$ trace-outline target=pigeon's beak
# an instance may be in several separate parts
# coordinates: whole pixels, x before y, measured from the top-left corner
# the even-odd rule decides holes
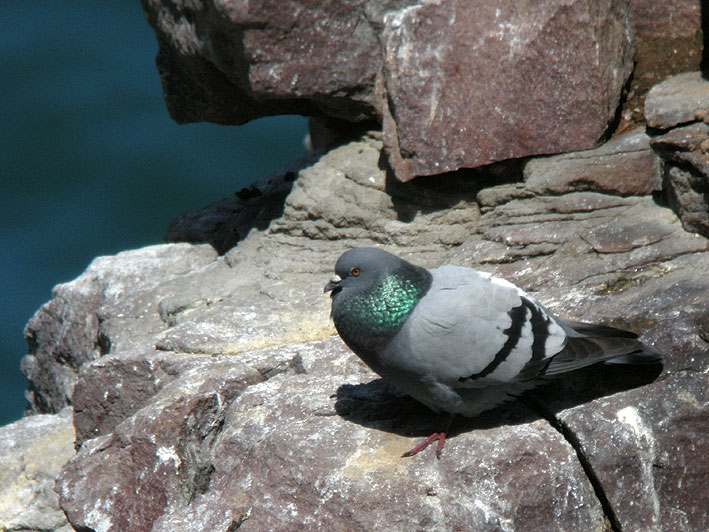
[[[335,289],[339,286],[342,280],[340,276],[339,275],[335,275],[325,286],[323,291],[326,293]]]

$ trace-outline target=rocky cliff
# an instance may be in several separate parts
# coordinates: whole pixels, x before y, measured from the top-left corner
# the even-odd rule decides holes
[[[385,130],[372,130],[203,209],[179,216],[167,230],[167,244],[96,258],[78,279],[59,286],[26,327],[29,352],[22,365],[30,380],[29,397],[36,414],[0,430],[6,487],[0,501],[0,524],[4,530],[161,531],[309,530],[702,531],[709,529],[709,438],[709,200],[709,82],[690,72],[656,85],[642,102],[647,123],[618,132],[594,149],[521,159],[409,181],[396,170],[386,116],[377,114],[376,96],[339,89],[351,109],[382,121]],[[372,374],[335,336],[323,287],[340,252],[354,245],[379,245],[427,267],[447,262],[494,272],[525,288],[559,315],[632,329],[666,355],[663,372],[654,375],[614,366],[590,368],[473,420],[458,420],[441,460],[426,452],[407,460],[400,455],[437,422],[434,415]],[[274,52],[278,38],[264,13],[232,2],[143,2],[158,30],[168,103],[204,119],[242,96],[232,85],[279,113],[284,97],[266,98],[243,86],[243,79],[214,68],[246,68],[236,59]],[[421,17],[434,3],[355,3],[344,11],[322,3],[341,19],[329,29],[315,26],[313,51],[333,40],[331,53],[312,56],[326,62],[349,52],[363,58],[359,80],[377,79],[388,57],[373,49],[419,16],[411,31],[432,34]],[[618,1],[594,11],[606,37],[626,18]],[[251,46],[230,62],[217,54],[235,35]],[[550,16],[588,17],[577,2],[561,3]],[[315,15],[304,8],[289,36],[296,40]],[[259,87],[270,84],[265,59],[248,77]],[[319,113],[341,101],[313,98]],[[203,70],[202,93],[196,94],[193,75]],[[435,146],[439,138],[428,133],[420,138]],[[462,4],[441,2],[458,14]],[[304,92],[297,79],[290,97]],[[181,27],[180,41],[166,31]],[[342,34],[359,43],[355,53]]]

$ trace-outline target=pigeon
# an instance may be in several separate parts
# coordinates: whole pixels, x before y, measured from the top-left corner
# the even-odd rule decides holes
[[[402,391],[437,413],[446,413],[448,420],[443,430],[434,433],[403,456],[413,456],[435,441],[439,459],[453,415],[473,417],[558,376],[602,361],[631,364],[658,364],[662,358],[659,352],[639,341],[635,333],[610,327],[559,319],[533,297],[504,279],[465,267],[446,265],[433,269],[425,269],[381,249],[361,247],[348,250],[337,261],[334,276],[323,289],[331,298],[331,317],[342,340],[369,368]]]

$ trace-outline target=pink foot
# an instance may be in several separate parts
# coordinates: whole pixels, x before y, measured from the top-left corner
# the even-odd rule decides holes
[[[442,430],[438,432],[434,432],[423,441],[422,442],[403,454],[402,457],[410,457],[415,455],[426,448],[435,441],[437,441],[436,454],[437,459],[440,459],[450,426],[454,417],[454,414],[448,414],[447,416]]]
[[[446,432],[435,432],[429,436],[423,441],[408,451],[403,454],[402,457],[410,457],[415,455],[426,448],[432,443],[437,440],[436,456],[439,460],[445,443],[446,437]]]

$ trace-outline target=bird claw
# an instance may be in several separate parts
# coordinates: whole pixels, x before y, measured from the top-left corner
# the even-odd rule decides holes
[[[436,454],[437,459],[440,459],[447,435],[445,431],[433,433],[420,443],[407,452],[403,453],[402,457],[410,457],[417,454],[426,448],[435,441],[437,441]]]
[[[437,459],[440,459],[447,436],[455,414],[450,413],[446,415],[442,428],[439,432],[435,432],[430,435],[423,441],[402,455],[402,457],[410,457],[417,454],[426,448],[435,441],[437,441],[436,454]]]

